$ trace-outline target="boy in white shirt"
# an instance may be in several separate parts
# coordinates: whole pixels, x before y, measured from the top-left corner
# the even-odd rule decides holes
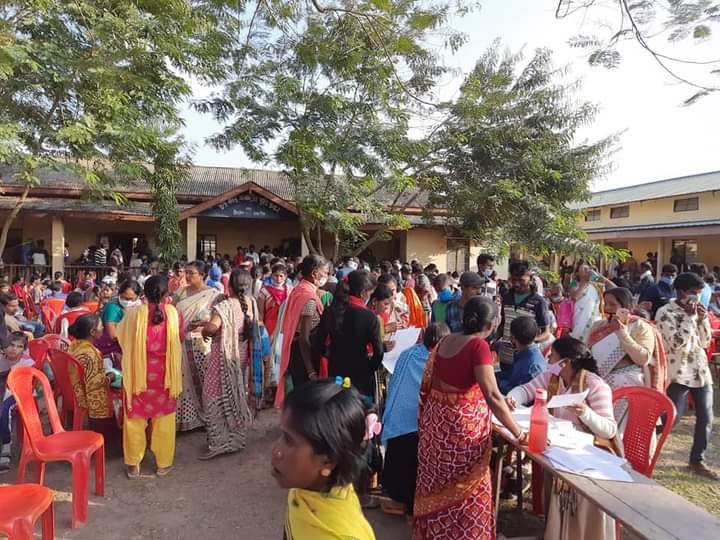
[[[14,397],[5,383],[10,370],[22,366],[28,366],[32,367],[34,363],[27,350],[28,339],[23,332],[13,332],[9,334],[0,356],[0,388],[3,398],[0,410],[0,474],[7,472],[10,468],[12,420],[16,402]]]

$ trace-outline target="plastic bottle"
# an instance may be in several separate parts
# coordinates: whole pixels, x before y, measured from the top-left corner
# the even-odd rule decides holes
[[[548,424],[547,393],[545,389],[536,389],[534,404],[531,413],[528,447],[529,451],[535,453],[540,453],[544,452],[547,442]]]

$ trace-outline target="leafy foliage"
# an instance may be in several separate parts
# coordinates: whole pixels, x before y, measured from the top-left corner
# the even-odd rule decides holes
[[[540,256],[555,252],[576,253],[598,257],[606,254],[603,247],[589,241],[578,226],[579,212],[572,209],[575,202],[588,198],[591,181],[604,171],[605,159],[614,139],[608,138],[594,142],[577,142],[577,129],[593,120],[597,109],[589,103],[576,103],[573,95],[576,85],[562,82],[563,72],[553,68],[550,51],[539,49],[527,63],[520,54],[501,53],[497,42],[480,59],[462,85],[459,99],[447,105],[448,119],[434,137],[435,157],[441,169],[436,176],[442,180],[442,186],[432,194],[431,203],[449,210],[448,220],[470,237],[507,253],[512,245],[519,245]]]
[[[38,182],[37,171],[43,167],[69,168],[81,176],[94,196],[104,196],[126,183],[153,175],[152,164],[174,154],[168,147],[177,146],[164,135],[181,125],[177,106],[192,93],[185,74],[213,83],[223,76],[225,66],[219,60],[231,39],[225,19],[229,12],[219,1],[191,2],[180,0],[124,1],[110,0],[26,0],[21,2],[4,2],[0,8],[0,160],[15,167],[15,181],[30,187]],[[165,226],[178,230],[178,221],[164,220]],[[168,209],[171,204],[162,204],[156,208]],[[163,195],[174,199],[173,191]],[[116,194],[114,198],[120,202],[124,199]]]

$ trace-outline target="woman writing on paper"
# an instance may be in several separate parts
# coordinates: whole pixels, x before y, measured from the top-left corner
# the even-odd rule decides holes
[[[595,445],[604,447],[616,453],[621,453],[617,437],[617,426],[613,413],[611,389],[598,374],[597,363],[582,342],[570,336],[563,336],[554,342],[547,370],[526,384],[512,389],[506,399],[509,407],[513,409],[518,405],[526,405],[533,401],[537,388],[548,390],[548,402],[554,395],[588,392],[584,402],[570,407],[551,409],[551,414],[556,418],[571,421],[575,429],[595,435]],[[545,538],[568,540],[614,540],[614,521],[589,501],[569,488],[561,481],[555,480],[552,487],[546,523]]]

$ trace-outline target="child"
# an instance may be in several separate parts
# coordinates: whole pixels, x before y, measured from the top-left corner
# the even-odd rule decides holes
[[[7,376],[10,370],[22,366],[33,366],[34,362],[29,356],[27,350],[28,339],[23,332],[12,332],[8,337],[0,361],[0,389],[3,395],[2,406],[0,410],[0,442],[1,446],[0,457],[0,474],[7,472],[10,467],[12,420],[12,413],[15,408],[15,398],[5,386]]]
[[[536,321],[531,317],[522,316],[512,321],[510,328],[512,342],[515,350],[512,368],[497,373],[498,387],[503,394],[507,394],[512,389],[528,382],[546,370],[547,362],[535,341],[539,331]]]
[[[285,527],[285,540],[334,540],[340,538],[352,538],[358,540],[375,540],[374,534],[363,514],[353,485],[366,465],[367,429],[365,409],[359,393],[353,388],[347,388],[328,380],[318,380],[307,383],[291,392],[284,401],[281,422],[281,437],[273,444],[271,462],[273,475],[279,485],[290,490],[288,496],[288,509]]]

